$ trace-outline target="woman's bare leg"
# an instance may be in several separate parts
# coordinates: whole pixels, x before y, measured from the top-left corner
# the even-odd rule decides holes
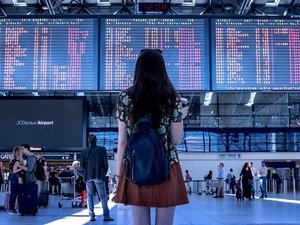
[[[164,208],[156,208],[156,212],[155,225],[172,225],[173,223],[174,216],[175,210],[176,207],[166,207]]]
[[[133,225],[149,225],[151,224],[150,215],[150,207],[135,206],[131,206],[132,210]]]

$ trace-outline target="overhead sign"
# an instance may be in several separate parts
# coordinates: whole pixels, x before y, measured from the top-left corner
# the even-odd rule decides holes
[[[3,153],[1,154],[0,155],[0,160],[5,160],[10,161],[8,160],[12,159],[12,154],[10,153]]]
[[[237,159],[241,159],[241,154],[239,153],[219,153],[218,155],[218,159],[227,160]]]

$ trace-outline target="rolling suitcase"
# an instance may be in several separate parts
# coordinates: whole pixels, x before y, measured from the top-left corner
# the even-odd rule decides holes
[[[38,188],[36,184],[34,183],[32,184],[24,184],[20,185],[19,194],[19,212],[22,216],[30,214],[35,216],[37,214],[38,210]]]
[[[49,193],[48,189],[42,189],[40,192],[38,199],[38,206],[40,207],[42,206],[46,208],[48,206],[49,200]]]

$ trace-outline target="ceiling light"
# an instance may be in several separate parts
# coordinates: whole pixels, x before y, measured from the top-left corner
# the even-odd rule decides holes
[[[205,95],[205,97],[203,105],[205,106],[209,106],[211,102],[213,94],[213,92],[207,92]]]
[[[252,92],[251,91],[250,96],[248,103],[245,104],[245,106],[251,107],[254,103],[255,97],[257,93],[258,92]]]

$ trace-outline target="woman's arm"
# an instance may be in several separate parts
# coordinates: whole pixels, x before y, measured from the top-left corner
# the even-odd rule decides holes
[[[126,151],[127,143],[127,133],[126,126],[125,122],[118,120],[118,138],[117,155],[117,165],[116,174],[119,175],[123,159],[124,159],[124,155]]]
[[[19,161],[16,161],[14,164],[13,169],[13,173],[17,173],[23,170],[24,167],[21,165]]]
[[[170,130],[171,142],[172,144],[177,145],[182,141],[183,133],[183,120],[187,115],[188,111],[188,107],[184,107],[183,109],[182,107],[182,120],[179,122],[171,122]]]
[[[244,171],[242,170],[240,173],[240,180],[242,180]]]
[[[171,122],[170,133],[171,138],[171,142],[173,145],[177,145],[182,141],[183,133],[183,121],[179,122]]]

